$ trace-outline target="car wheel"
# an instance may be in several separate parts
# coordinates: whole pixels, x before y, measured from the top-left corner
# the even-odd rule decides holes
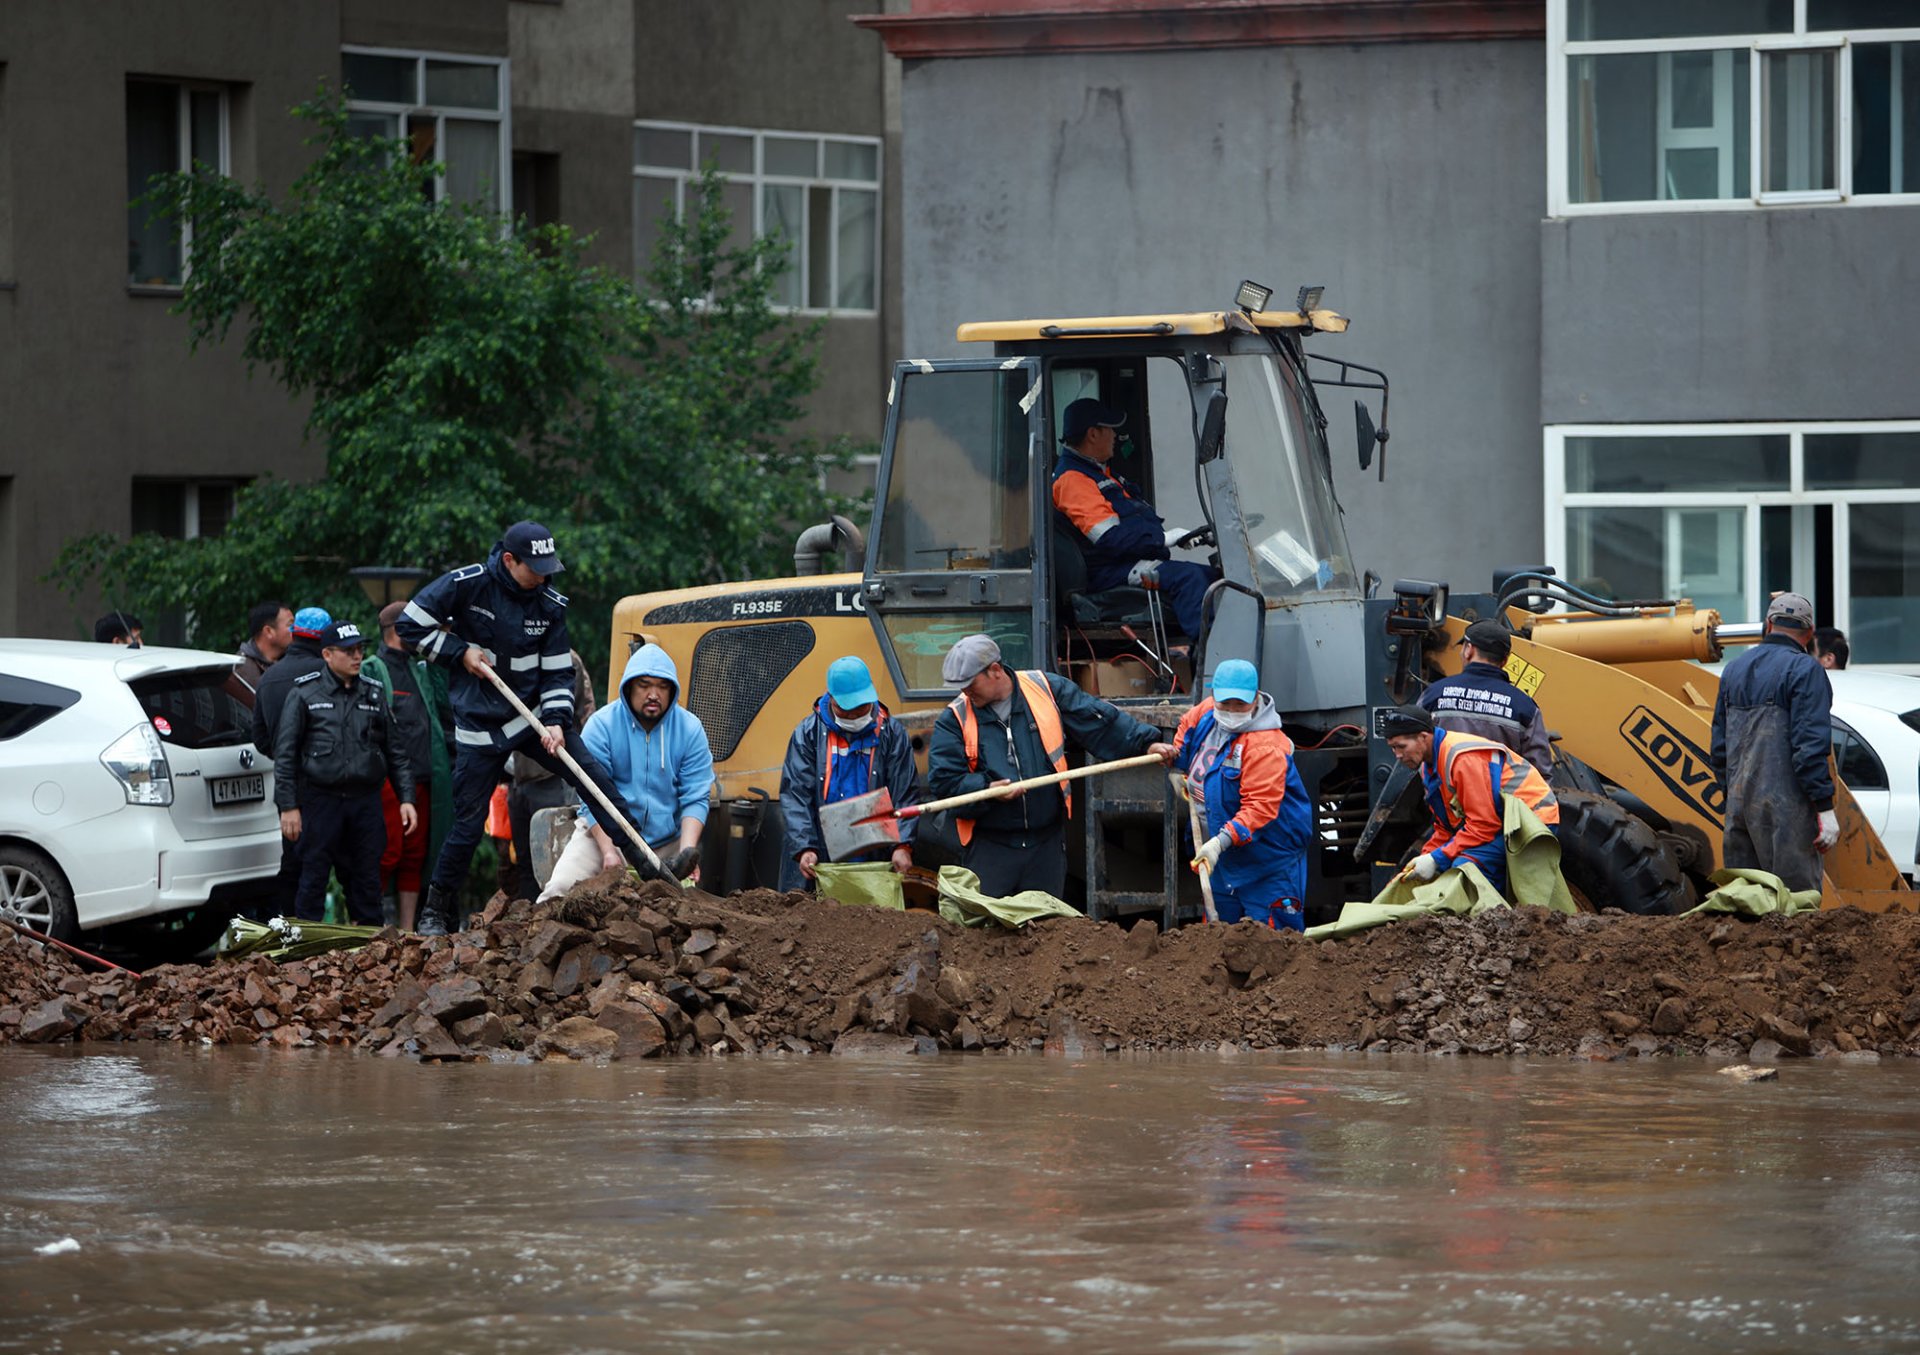
[[[51,860],[34,849],[21,846],[0,846],[0,920],[14,923],[70,943],[78,938],[77,916],[68,882]]]

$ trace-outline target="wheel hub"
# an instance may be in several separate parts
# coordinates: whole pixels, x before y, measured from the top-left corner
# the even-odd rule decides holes
[[[0,920],[31,928],[43,932],[49,932],[53,917],[53,900],[47,885],[29,870],[16,866],[0,866]]]

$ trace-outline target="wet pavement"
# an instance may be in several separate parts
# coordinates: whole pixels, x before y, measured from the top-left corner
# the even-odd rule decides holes
[[[1740,1087],[1700,1060],[1586,1064],[1315,1055],[1063,1060],[1005,1057],[862,1061],[819,1057],[650,1064],[429,1067],[344,1054],[152,1047],[124,1052],[0,1048],[0,1132],[8,1146],[0,1202],[0,1350],[149,1352],[762,1350],[1743,1351],[1920,1349],[1920,1066],[1789,1062],[1777,1082]],[[71,1236],[79,1250],[36,1253]]]

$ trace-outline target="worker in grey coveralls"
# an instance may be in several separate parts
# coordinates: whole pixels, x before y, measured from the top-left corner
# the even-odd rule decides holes
[[[1839,831],[1829,765],[1831,688],[1825,670],[1807,650],[1813,633],[1813,606],[1801,594],[1781,593],[1768,605],[1762,642],[1729,663],[1722,676],[1713,718],[1711,762],[1725,793],[1723,864],[1731,868],[1755,868],[1775,874],[1793,891],[1820,890],[1823,872],[1819,857],[1836,843]]]

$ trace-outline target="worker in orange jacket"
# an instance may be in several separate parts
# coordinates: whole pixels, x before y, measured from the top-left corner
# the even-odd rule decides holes
[[[1557,834],[1559,819],[1557,800],[1544,776],[1516,752],[1489,739],[1434,727],[1432,714],[1418,706],[1402,706],[1386,711],[1380,719],[1389,746],[1399,763],[1419,771],[1434,830],[1408,868],[1415,878],[1426,882],[1470,859],[1494,887],[1505,894],[1508,879],[1503,824],[1504,796],[1515,795]]]

